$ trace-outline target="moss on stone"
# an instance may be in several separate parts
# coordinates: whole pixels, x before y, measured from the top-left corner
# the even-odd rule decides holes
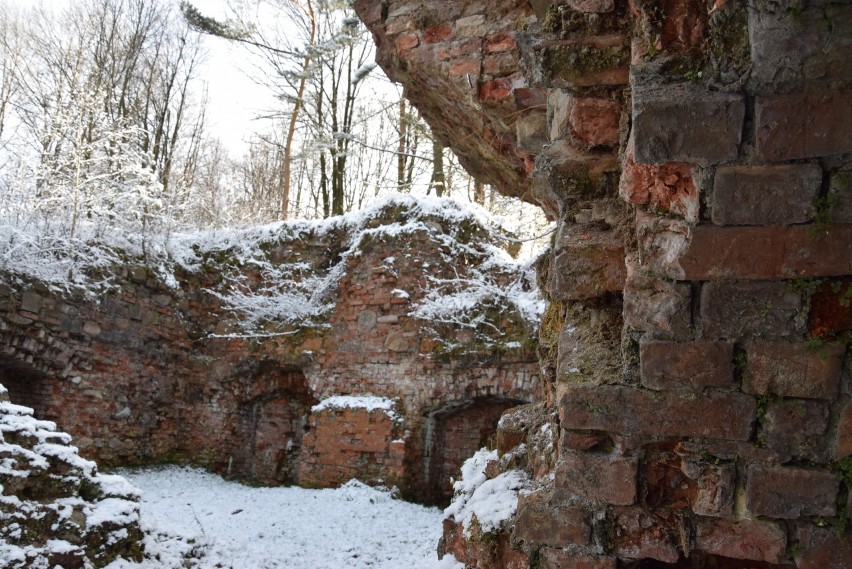
[[[629,47],[624,45],[600,48],[590,45],[575,44],[569,45],[552,46],[546,50],[544,65],[553,80],[558,79],[573,83],[582,78],[598,73],[627,66],[630,60]]]

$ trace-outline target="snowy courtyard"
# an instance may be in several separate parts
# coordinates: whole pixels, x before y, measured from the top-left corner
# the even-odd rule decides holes
[[[197,469],[174,467],[121,471],[142,492],[141,516],[146,533],[146,560],[139,564],[116,560],[109,568],[177,568],[181,567],[251,569],[289,568],[294,569],[454,569],[461,566],[450,557],[438,562],[435,548],[441,533],[443,513],[438,508],[429,508],[396,499],[389,493],[352,481],[339,489],[311,490],[294,487],[262,488],[243,486]]]

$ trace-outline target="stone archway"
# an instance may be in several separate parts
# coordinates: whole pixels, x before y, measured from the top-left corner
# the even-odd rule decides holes
[[[424,465],[424,501],[428,503],[447,504],[453,496],[452,480],[459,477],[460,468],[464,461],[482,447],[494,448],[494,437],[500,417],[508,409],[526,403],[520,400],[496,397],[480,397],[472,399],[452,402],[429,413],[426,423]]]
[[[235,458],[234,471],[240,476],[261,484],[272,485],[292,484],[296,482],[299,458],[303,438],[307,428],[307,418],[313,405],[317,403],[310,390],[306,377],[301,370],[284,368],[269,368],[261,370],[253,380],[256,392],[260,393],[241,403],[238,410],[241,423],[241,435],[234,453]]]

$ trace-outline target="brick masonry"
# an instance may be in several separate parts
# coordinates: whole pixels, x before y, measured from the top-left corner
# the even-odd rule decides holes
[[[499,321],[508,341],[521,340],[498,355],[484,349],[468,328],[428,323],[409,316],[413,302],[422,297],[423,266],[436,276],[451,270],[429,230],[401,238],[363,242],[361,255],[351,258],[339,282],[333,311],[316,326],[285,329],[269,336],[245,334],[233,314],[208,290],[216,288],[222,268],[214,258],[199,273],[178,272],[179,288],[168,288],[145,267],[123,267],[116,288],[96,298],[52,292],[39,282],[0,287],[0,382],[8,387],[13,401],[34,407],[39,416],[52,420],[72,434],[83,455],[105,465],[186,460],[220,472],[264,484],[338,485],[352,478],[398,486],[406,496],[441,503],[451,494],[449,483],[466,457],[492,436],[504,409],[540,398],[539,367],[523,321],[505,312]],[[329,266],[340,245],[305,238],[267,244],[274,259]],[[370,395],[395,401],[399,423],[380,413],[357,410],[312,412],[317,403],[337,395]],[[426,475],[429,457],[440,455],[442,463]],[[458,345],[458,350],[445,348],[448,338]],[[374,219],[373,228],[391,220]],[[412,291],[407,298],[393,291]],[[396,256],[392,269],[386,259]],[[440,228],[440,220],[427,221]]]
[[[510,134],[500,139],[501,156],[494,156],[487,138],[468,136],[501,119],[508,128],[526,112],[517,103],[520,95],[534,89],[546,112],[545,144],[522,145],[530,170],[515,169],[519,179],[480,177],[509,195],[523,188],[559,226],[551,255],[539,262],[540,278],[551,300],[539,337],[545,399],[535,413],[560,418],[557,455],[527,449],[529,462],[504,466],[527,468],[537,490],[520,499],[518,513],[494,539],[512,539],[527,561],[504,561],[459,538],[456,524],[448,522],[444,532],[458,558],[471,567],[633,568],[638,567],[847,567],[852,549],[837,532],[846,527],[852,491],[848,461],[852,453],[852,377],[850,371],[852,240],[850,224],[852,44],[850,3],[634,1],[487,1],[470,3],[360,0],[355,6],[377,38],[379,64],[418,96],[416,103],[447,144],[477,162],[471,172],[501,172],[518,165],[520,141]],[[418,22],[454,17],[453,10],[482,15],[482,40],[497,33],[518,62],[500,67],[501,78],[471,73],[472,93],[450,90],[446,71],[457,61],[433,62]],[[514,426],[498,437],[502,454],[533,438]],[[404,51],[390,49],[402,29],[419,39]],[[469,51],[458,63],[477,57]]]

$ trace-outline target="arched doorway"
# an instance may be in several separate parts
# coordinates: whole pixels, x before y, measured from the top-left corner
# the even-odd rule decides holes
[[[424,502],[445,505],[451,500],[453,494],[452,481],[458,478],[461,466],[465,460],[482,447],[494,448],[493,438],[501,415],[508,409],[526,403],[521,400],[492,397],[484,397],[453,402],[429,413],[426,423],[424,467]]]
[[[238,412],[240,416],[242,434],[235,450],[235,461],[234,468],[237,475],[258,483],[268,485],[284,485],[294,483],[298,472],[298,459],[307,425],[307,420],[311,407],[318,402],[311,394],[306,377],[301,370],[266,364],[252,378],[251,397],[240,404]]]
[[[43,373],[24,363],[8,357],[0,357],[0,384],[3,384],[8,391],[8,395],[12,403],[35,409],[35,415],[41,418],[48,418],[46,414],[52,397],[50,393],[48,377]]]

